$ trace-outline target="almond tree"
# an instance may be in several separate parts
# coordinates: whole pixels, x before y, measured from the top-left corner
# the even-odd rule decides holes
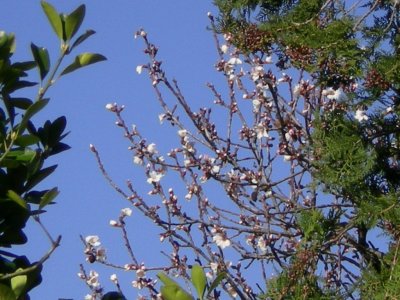
[[[219,17],[209,15],[218,57],[214,68],[225,78],[227,92],[208,82],[214,106],[195,110],[190,100],[186,99],[177,81],[168,78],[157,55],[157,49],[143,29],[135,34],[143,40],[148,62],[137,67],[138,73],[147,73],[163,112],[159,119],[177,129],[177,142],[170,144],[172,150],[165,154],[158,153],[156,144],[145,139],[138,128],[129,126],[122,115],[124,107],[112,102],[105,107],[115,115],[125,138],[129,141],[134,163],[142,167],[151,188],[148,195],[141,195],[132,182],[121,188],[110,178],[95,146],[91,146],[104,176],[115,190],[132,205],[109,225],[120,229],[131,259],[124,265],[116,265],[107,260],[96,235],[84,239],[87,260],[134,272],[133,287],[149,291],[142,299],[192,299],[197,291],[197,298],[223,299],[228,295],[242,299],[388,299],[397,299],[400,295],[398,254],[399,244],[399,108],[399,27],[399,1],[336,1],[332,0],[286,1],[216,0]],[[167,256],[164,266],[152,266],[150,258],[136,257],[125,222],[134,209],[153,221],[160,231],[160,240]],[[82,265],[81,276],[92,290],[89,300],[104,294],[95,271],[88,275]],[[118,291],[104,296],[125,298],[117,276],[112,275]],[[191,281],[195,288],[192,292],[183,289],[184,281]],[[162,286],[157,285],[153,272],[157,270]],[[175,174],[173,184],[166,179]],[[222,190],[225,198],[219,198]]]

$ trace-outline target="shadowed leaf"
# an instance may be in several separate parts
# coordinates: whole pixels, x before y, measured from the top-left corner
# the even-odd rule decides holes
[[[43,47],[39,47],[32,43],[31,44],[31,48],[33,56],[36,62],[39,69],[40,77],[42,81],[48,73],[50,68],[50,62],[49,55],[47,49]]]

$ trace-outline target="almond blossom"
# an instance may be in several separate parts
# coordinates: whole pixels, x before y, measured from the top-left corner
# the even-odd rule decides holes
[[[150,171],[149,174],[149,178],[147,180],[148,183],[150,184],[154,183],[158,183],[164,175],[164,174],[161,173],[156,171]]]

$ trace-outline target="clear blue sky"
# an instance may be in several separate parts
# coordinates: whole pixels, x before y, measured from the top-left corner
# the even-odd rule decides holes
[[[73,148],[56,157],[53,162],[59,164],[56,174],[44,183],[47,188],[58,186],[61,191],[56,205],[50,207],[42,219],[54,236],[63,235],[62,245],[45,265],[43,274],[44,282],[30,294],[32,299],[82,299],[88,291],[76,274],[79,270],[79,263],[84,262],[83,248],[78,235],[98,234],[107,248],[113,251],[112,257],[125,254],[117,251],[122,243],[117,231],[108,225],[109,220],[118,218],[120,209],[129,206],[105,182],[97,168],[95,160],[88,147],[91,142],[99,149],[112,176],[121,184],[128,178],[138,180],[144,191],[148,188],[140,169],[133,166],[131,156],[118,128],[114,124],[114,116],[103,108],[109,102],[117,102],[126,105],[126,118],[129,122],[137,124],[145,135],[159,144],[167,141],[160,129],[157,116],[160,112],[146,75],[136,75],[135,67],[147,61],[142,52],[143,42],[133,39],[133,33],[141,26],[147,31],[152,41],[160,47],[160,55],[169,74],[178,79],[186,95],[197,106],[210,105],[212,96],[205,86],[205,82],[217,80],[213,65],[217,58],[211,34],[206,28],[208,24],[207,12],[214,9],[211,0],[141,1],[134,0],[116,1],[83,0],[50,1],[59,11],[68,12],[85,2],[87,11],[82,30],[93,29],[98,33],[77,50],[98,52],[108,57],[107,61],[63,77],[50,91],[51,103],[42,114],[42,118],[53,119],[61,115],[66,115],[71,133],[65,141]],[[29,43],[33,41],[37,45],[47,47],[54,58],[58,52],[58,42],[41,9],[40,1],[26,1],[2,0],[0,14],[0,30],[16,33],[17,45],[15,59],[31,59]],[[145,227],[138,216],[134,215],[130,220],[131,233],[139,243],[135,247],[149,263],[158,256],[159,249],[149,248],[150,240],[158,239],[157,233],[150,231],[151,225]],[[49,249],[49,243],[38,229],[36,223],[28,225],[29,244],[21,248],[21,253],[27,253],[32,260],[38,259]],[[106,287],[112,287],[108,279],[112,271],[105,271],[95,266],[100,272]],[[34,97],[36,90],[26,90],[27,96]],[[165,149],[172,147],[165,143]],[[133,293],[128,298],[133,299]]]

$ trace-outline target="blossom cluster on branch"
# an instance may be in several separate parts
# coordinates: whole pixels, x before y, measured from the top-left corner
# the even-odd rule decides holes
[[[213,98],[213,107],[204,107],[195,111],[176,80],[171,80],[163,70],[157,47],[151,43],[146,32],[140,29],[135,36],[142,39],[149,62],[136,67],[137,74],[147,73],[161,108],[160,122],[170,124],[177,132],[175,145],[171,143],[172,150],[165,154],[159,152],[156,144],[147,141],[136,126],[130,127],[123,117],[124,106],[113,103],[105,107],[116,116],[116,124],[129,142],[134,164],[142,167],[149,186],[148,195],[141,195],[129,180],[124,189],[112,181],[96,148],[91,146],[103,175],[117,192],[131,203],[132,210],[122,212],[119,220],[109,222],[112,226],[120,228],[131,260],[124,265],[114,265],[101,255],[92,237],[87,237],[85,255],[91,260],[135,273],[131,286],[148,292],[142,299],[162,297],[156,283],[155,271],[163,271],[184,281],[190,281],[190,267],[200,263],[210,281],[223,271],[226,275],[214,297],[219,299],[223,293],[242,299],[255,299],[265,296],[301,295],[309,297],[316,295],[354,297],[364,269],[370,266],[378,272],[387,265],[381,258],[386,254],[365,236],[372,227],[388,231],[398,237],[392,214],[397,214],[397,200],[386,200],[397,194],[397,184],[377,169],[375,162],[381,154],[381,146],[391,139],[391,150],[398,149],[397,131],[391,128],[398,126],[397,112],[393,98],[368,105],[357,98],[369,88],[364,80],[351,76],[337,80],[320,80],[334,67],[329,60],[318,71],[306,70],[300,61],[304,48],[284,46],[286,58],[282,56],[282,48],[267,47],[263,50],[251,51],[241,48],[237,35],[228,32],[218,35],[213,15],[209,14],[218,56],[215,68],[226,80],[227,97],[211,83],[207,84]],[[160,232],[160,241],[170,253],[162,252],[167,258],[164,265],[153,266],[147,257],[137,258],[131,245],[124,218],[137,211],[154,222]],[[372,198],[387,199],[381,202],[381,221],[368,223],[366,215],[372,216]],[[393,163],[388,168],[394,172],[398,171],[396,154],[390,152],[384,158]],[[96,274],[81,275],[89,285],[98,280]],[[316,59],[310,50],[308,63],[313,64]],[[172,182],[166,179],[174,175],[181,180]],[[321,7],[321,15],[325,16],[327,5]],[[92,300],[100,290],[93,289]]]

